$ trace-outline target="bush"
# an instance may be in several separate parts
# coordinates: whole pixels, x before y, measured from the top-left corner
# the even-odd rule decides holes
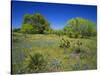
[[[84,44],[79,40],[78,39],[75,43],[75,48],[74,46],[73,51],[75,54],[79,54],[84,51],[83,50],[82,44]]]
[[[32,73],[33,72],[37,72],[35,73],[40,72],[44,72],[46,69],[46,65],[47,63],[43,55],[39,53],[35,53],[34,55],[29,55],[29,58],[28,63],[26,68],[27,70],[27,72]]]
[[[70,47],[70,43],[69,40],[67,40],[63,38],[60,40],[59,47],[64,48],[69,48]]]
[[[76,54],[79,54],[81,51],[80,47],[76,47],[74,50],[75,55]]]

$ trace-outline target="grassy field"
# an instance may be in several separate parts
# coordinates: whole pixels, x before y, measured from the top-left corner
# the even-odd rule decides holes
[[[97,52],[96,37],[84,38],[70,38],[65,35],[61,36],[58,36],[54,34],[47,34],[49,35],[43,34],[26,34],[26,35],[19,33],[13,33],[12,36],[12,69],[13,73],[25,73],[42,72],[50,72],[67,71],[84,70],[96,69],[97,67]],[[26,69],[27,62],[28,64],[29,54],[32,55],[36,54],[37,53],[41,54],[44,58],[46,63],[45,66],[46,66],[44,70],[39,69],[36,71],[35,71],[31,69],[31,71],[28,70],[28,66]],[[69,41],[70,43],[70,47],[60,47],[61,42],[62,38]],[[78,40],[79,41],[83,44],[81,45],[77,45]]]

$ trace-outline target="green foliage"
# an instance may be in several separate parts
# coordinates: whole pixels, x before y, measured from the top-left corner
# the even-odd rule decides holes
[[[29,55],[28,59],[28,63],[25,65],[27,65],[26,70],[26,72],[31,72],[29,73],[38,72],[42,72],[46,70],[46,66],[47,64],[46,60],[42,54],[40,53],[34,53],[33,55]],[[26,61],[27,61],[27,60],[26,59]]]
[[[31,35],[33,34],[28,34],[26,38],[24,40],[23,38],[23,34],[21,33],[17,33],[13,35],[13,38],[21,39],[18,41],[11,41],[13,42],[12,55],[13,53],[12,64],[13,64],[12,67],[13,74],[20,74],[40,72],[54,72],[65,71],[82,70],[92,69],[96,69],[97,64],[96,47],[96,37],[86,38],[80,38],[74,39],[76,38],[70,38],[64,35],[60,36],[60,37],[54,34],[45,35],[43,34],[37,34]],[[62,45],[62,47],[57,46],[59,45]],[[65,51],[67,52],[64,52],[64,48],[65,46]],[[66,43],[63,42],[67,41],[66,42]],[[68,42],[69,40],[70,44]],[[25,49],[26,51],[26,52],[24,51]],[[60,39],[60,44],[59,42]],[[70,45],[67,45],[68,44]],[[31,55],[28,55],[29,54]]]
[[[67,22],[67,26],[64,27],[64,31],[66,31],[70,38],[71,37],[75,37],[75,38],[79,37],[92,36],[96,35],[96,24],[91,21],[87,20],[88,19],[78,18],[74,18],[72,19]]]
[[[35,29],[33,29],[33,26],[28,24],[23,24],[22,27],[21,32],[24,33],[34,33],[35,31]]]
[[[53,29],[49,28],[48,30],[44,30],[44,34],[53,34]]]
[[[11,31],[16,32],[20,32],[20,28],[15,28]]]
[[[67,40],[63,38],[60,40],[59,47],[64,48],[69,48],[70,46],[70,42]]]
[[[65,35],[65,32],[62,30],[54,30],[53,29],[52,34],[55,34],[59,36],[64,35]]]
[[[43,34],[44,33],[44,31],[48,31],[50,29],[50,26],[49,24],[46,20],[41,14],[37,13],[33,15],[27,14],[24,16],[24,20],[22,25],[22,28],[21,29],[22,29],[22,32],[27,32],[27,33],[39,33],[39,34]],[[29,28],[27,29],[27,28]],[[25,26],[25,27],[24,26]],[[29,27],[28,27],[29,26]],[[28,30],[28,31],[27,30]],[[30,30],[30,31],[29,31]]]
[[[12,36],[13,36],[12,40],[13,44],[12,52],[13,56],[12,65],[12,73],[15,74],[28,73],[53,72],[63,71],[76,70],[96,69],[97,65],[96,47],[96,25],[92,22],[88,20],[80,18],[70,19],[72,20],[68,21],[67,26],[65,26],[63,30],[54,30],[51,28],[50,27],[49,23],[47,22],[41,14],[35,13],[37,14],[32,15],[28,14],[24,16],[24,20],[21,29],[15,29]],[[27,34],[25,34],[25,38],[22,33],[17,33],[20,31]],[[68,35],[70,37],[68,37],[64,35]],[[87,38],[82,38],[84,37],[89,37]],[[49,35],[44,35],[44,34],[48,34]],[[73,38],[68,38],[71,37]],[[35,35],[32,35],[33,34]],[[78,39],[75,39],[76,38]]]
[[[25,33],[31,33],[46,34],[56,34],[60,36],[61,35],[66,35],[66,34],[70,37],[79,38],[77,37],[83,38],[81,37],[91,36],[95,36],[96,34],[96,24],[91,21],[90,21],[86,19],[76,17],[78,18],[74,18],[70,20],[67,22],[67,26],[63,27],[65,28],[61,30],[53,30],[50,26],[50,25],[47,21],[41,14],[37,13],[36,13],[32,15],[30,14],[26,14],[24,17],[24,18],[22,26],[21,31]]]

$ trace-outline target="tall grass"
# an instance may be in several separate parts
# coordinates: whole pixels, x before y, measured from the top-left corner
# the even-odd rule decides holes
[[[28,34],[27,37],[24,37],[23,34],[22,34],[17,33],[13,35],[13,39],[17,40],[18,41],[13,41],[13,45],[12,50],[13,54],[12,65],[13,73],[32,73],[47,72],[51,72],[66,71],[81,70],[96,69],[97,64],[96,60],[96,37],[86,38],[69,38],[66,36],[59,36],[53,34],[49,35],[51,34],[46,35],[42,34],[37,34],[31,35],[33,34]]]

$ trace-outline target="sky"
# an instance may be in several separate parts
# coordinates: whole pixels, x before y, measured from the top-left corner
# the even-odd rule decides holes
[[[65,4],[49,3],[33,2],[17,1],[12,1],[12,17],[11,15],[12,21],[12,28],[20,28],[22,24],[24,15],[27,14],[33,14],[38,13],[42,14],[45,18],[50,24],[50,26],[54,29],[62,29],[67,23],[67,21],[73,18],[79,17],[87,19],[92,21],[96,23],[97,23],[97,8],[96,6],[82,5]]]

